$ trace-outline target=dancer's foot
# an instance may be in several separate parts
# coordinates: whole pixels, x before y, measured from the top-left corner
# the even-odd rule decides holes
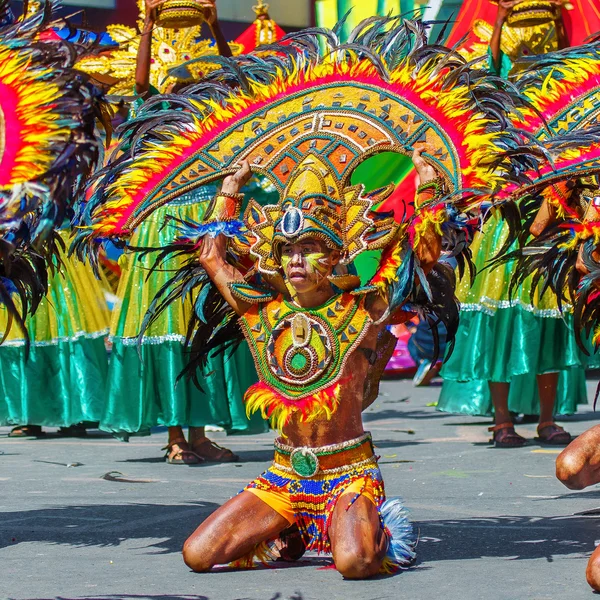
[[[198,464],[204,462],[203,459],[190,449],[188,442],[183,438],[176,438],[178,439],[171,440],[168,445],[163,448],[167,453],[164,458],[168,464],[187,464],[185,465]]]
[[[297,525],[293,524],[280,533],[280,539],[282,544],[280,548],[280,559],[286,561],[295,561],[300,559],[306,551],[306,545],[302,535]]]
[[[413,378],[413,386],[426,386],[430,385],[432,380],[439,374],[441,368],[440,364],[432,365],[431,361],[424,359],[420,364]]]
[[[41,426],[31,425],[24,425],[22,426],[17,426],[12,429],[7,437],[21,438],[19,437],[40,437],[45,435],[45,431],[44,433]]]
[[[294,524],[280,532],[279,536],[268,543],[270,556],[275,560],[290,562],[298,560],[303,556],[306,551],[306,546],[303,537],[296,524]]]
[[[240,460],[238,456],[234,454],[231,450],[224,448],[207,438],[203,437],[194,440],[191,445],[191,451],[206,462],[237,462]]]
[[[550,445],[567,446],[572,440],[572,436],[561,427],[552,421],[548,421],[539,424],[537,429],[538,433],[536,440],[541,443]]]
[[[500,448],[515,448],[524,446],[527,442],[526,439],[515,432],[512,422],[508,422],[499,424],[489,428],[487,430],[493,432],[493,442],[495,447]]]

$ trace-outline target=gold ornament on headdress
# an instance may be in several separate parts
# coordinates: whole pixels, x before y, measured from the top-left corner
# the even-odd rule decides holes
[[[370,212],[374,203],[373,198],[361,195],[364,189],[362,185],[345,186],[318,152],[309,152],[294,169],[278,204],[261,207],[254,201],[248,206],[244,218],[251,236],[255,239],[250,252],[258,258],[258,267],[261,272],[273,275],[277,274],[280,264],[280,245],[287,242],[298,241],[308,237],[320,239],[331,248],[340,250],[342,264],[348,264],[364,250],[384,247],[399,228],[392,218],[376,218]],[[394,189],[390,186],[378,194],[378,203]],[[368,240],[366,236],[377,231],[382,232],[375,241]]]
[[[156,24],[161,27],[178,29],[199,26],[204,22],[205,15],[203,7],[199,3],[194,0],[168,0],[156,9],[157,15]]]
[[[545,54],[558,49],[558,45],[555,28],[551,22],[545,24],[527,27],[506,27],[502,29],[500,46],[502,51],[512,60],[525,55]],[[468,61],[486,55],[493,32],[494,26],[483,20],[475,20],[473,31],[478,40],[470,49],[458,50]]]
[[[201,39],[201,25],[182,29],[172,29],[155,26],[152,33],[152,48],[150,74],[150,84],[163,93],[170,86],[180,80],[167,74],[169,70],[192,59],[215,54],[216,50],[211,40]],[[130,96],[135,85],[135,75],[137,55],[140,42],[140,35],[136,29],[123,25],[109,25],[107,31],[111,38],[119,44],[119,49],[105,54],[85,57],[78,62],[76,67],[86,73],[109,76],[118,80],[109,90],[110,94]],[[208,71],[219,68],[217,64],[197,63],[189,67],[194,79],[198,79]],[[142,31],[145,15],[145,4],[143,0],[138,0],[139,13],[138,30]],[[242,48],[239,44],[229,43],[233,55],[241,54]]]
[[[274,43],[277,39],[275,29],[275,23],[269,16],[268,12],[269,8],[269,4],[265,3],[261,0],[258,0],[258,4],[253,6],[257,18],[254,23],[256,30],[256,36],[255,43],[256,47],[263,45]]]

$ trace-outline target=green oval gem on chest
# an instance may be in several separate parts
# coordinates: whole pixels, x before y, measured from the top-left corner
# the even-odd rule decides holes
[[[312,477],[319,471],[319,463],[318,458],[314,452],[307,448],[297,448],[291,453],[290,460],[290,464],[293,471],[300,477]]]
[[[292,368],[297,371],[302,371],[306,367],[307,363],[307,357],[302,353],[298,352],[295,353],[290,362]]]

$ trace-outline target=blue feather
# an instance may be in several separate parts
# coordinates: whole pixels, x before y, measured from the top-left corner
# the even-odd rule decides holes
[[[5,277],[0,277],[0,281],[1,283],[9,294],[15,294],[19,291],[13,282],[13,281]]]
[[[407,568],[414,562],[416,555],[414,549],[416,545],[416,536],[412,524],[408,519],[408,514],[402,503],[401,497],[394,497],[386,500],[379,510],[383,523],[391,535],[388,548],[386,553],[386,557],[396,568]]]
[[[204,304],[208,295],[210,291],[211,285],[204,285],[200,291],[196,299],[195,304],[195,311],[198,317],[203,323],[208,324],[204,313]]]
[[[389,313],[393,312],[402,305],[413,289],[414,284],[415,262],[414,252],[406,248],[403,252],[401,263],[396,273],[396,279],[391,285],[389,289],[389,296],[388,300],[389,308]]]
[[[176,243],[186,243],[190,241],[196,242],[201,238],[207,235],[214,238],[221,234],[233,238],[240,238],[245,241],[245,226],[242,221],[236,220],[234,221],[214,222],[203,224],[192,222],[178,223],[177,228],[180,234],[176,239]]]

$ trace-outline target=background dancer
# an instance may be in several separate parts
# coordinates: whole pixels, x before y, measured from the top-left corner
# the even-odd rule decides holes
[[[488,264],[503,248],[509,236],[508,226],[499,214],[493,214],[475,238],[471,248],[478,274],[472,283],[467,273],[458,283],[456,292],[461,304],[460,324],[454,349],[441,371],[444,382],[437,410],[476,415],[494,415],[493,440],[496,447],[521,447],[527,440],[514,431],[513,414],[539,415],[538,438],[540,442],[562,445],[569,443],[572,437],[554,422],[554,414],[567,415],[575,412],[578,404],[586,402],[585,369],[587,360],[576,345],[571,316],[560,312],[555,295],[551,292],[531,295],[532,278],[527,279],[512,295],[509,289],[516,262],[509,262],[490,269]],[[500,0],[490,46],[490,66],[498,74],[506,78],[521,54],[534,54],[562,47],[566,43],[560,11],[556,13],[557,19],[542,26],[519,28],[518,33],[512,33],[510,41],[518,34],[520,43],[514,46],[503,43],[502,32],[508,18],[518,1]]]
[[[124,439],[135,433],[148,434],[151,427],[164,424],[169,430],[166,460],[171,464],[195,464],[206,461],[229,462],[238,458],[233,452],[218,445],[205,436],[205,425],[218,425],[233,433],[258,433],[266,430],[266,424],[257,416],[250,420],[246,416],[242,399],[244,392],[257,378],[248,347],[242,345],[232,356],[218,356],[210,360],[201,379],[203,390],[198,389],[190,379],[177,380],[189,360],[184,347],[190,313],[193,309],[191,303],[173,304],[145,330],[138,355],[137,338],[147,311],[156,293],[182,264],[182,259],[171,258],[152,271],[156,258],[152,253],[146,255],[127,251],[122,259],[123,269],[117,293],[121,304],[114,310],[111,326],[112,354],[109,374],[108,399],[100,427]],[[131,241],[132,247],[159,248],[172,244],[176,231],[175,227],[165,222],[167,216],[185,220],[200,221],[209,200],[216,194],[216,188],[210,185],[181,196],[177,202],[157,211],[135,231]],[[135,92],[141,96],[137,108],[148,95],[158,92],[150,86],[150,72],[152,57],[152,38],[157,9],[164,3],[160,0],[148,0],[137,60]],[[198,0],[204,9],[219,52],[227,56],[231,55],[220,29],[215,2]],[[182,428],[189,425],[189,437],[187,441]]]
[[[577,437],[556,459],[556,476],[568,489],[579,490],[600,483],[600,425],[596,425]],[[589,585],[596,591],[600,591],[600,546],[597,546],[589,560],[586,571],[586,578]]]
[[[108,359],[105,346],[110,316],[100,282],[95,278],[90,267],[60,249],[55,261],[49,283],[49,291],[38,307],[34,315],[27,318],[26,325],[30,340],[30,348],[20,329],[12,327],[8,336],[0,346],[0,425],[19,424],[10,431],[10,437],[39,436],[43,434],[42,426],[59,427],[59,435],[82,436],[86,434],[85,426],[99,423],[104,408]],[[5,331],[8,316],[6,307],[0,306],[0,329]],[[59,248],[69,243],[69,237],[66,231],[60,235]]]
[[[104,404],[107,357],[105,346],[109,316],[103,292],[90,269],[73,257],[69,258],[65,249],[69,242],[68,229],[55,233],[72,214],[71,206],[97,162],[99,142],[95,129],[95,116],[102,112],[102,97],[73,66],[79,55],[90,49],[85,39],[76,45],[47,36],[54,14],[50,5],[31,6],[25,15],[15,18],[6,1],[0,0],[0,215],[1,225],[0,287],[2,294],[0,305],[0,329],[3,335],[0,347],[0,425],[16,425],[8,435],[18,437],[42,434],[42,426],[59,427],[64,435],[85,435],[82,422],[98,422]]]

